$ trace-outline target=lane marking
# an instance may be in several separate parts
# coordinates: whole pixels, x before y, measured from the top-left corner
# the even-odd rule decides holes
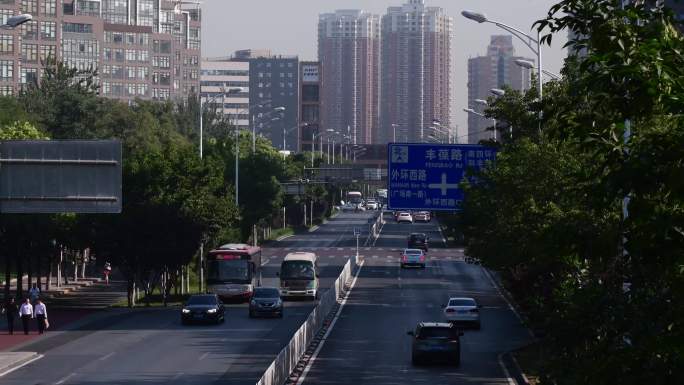
[[[110,353],[104,356],[99,359],[101,361],[103,361],[109,358],[115,354],[117,353],[115,352],[110,352]]]
[[[503,353],[499,353],[497,357],[498,362],[507,380],[509,385],[516,385],[515,381],[511,377],[509,372],[502,360]]]
[[[184,372],[180,372],[176,374],[172,379],[172,380],[176,380],[180,378],[180,377],[184,375]]]
[[[35,361],[44,357],[42,354],[38,354],[37,356],[17,366],[11,368],[5,371],[0,373],[0,377],[2,377],[31,363]]]
[[[66,382],[67,380],[76,375],[76,373],[71,373],[54,384],[56,385],[60,385]]]
[[[313,354],[307,363],[307,364],[297,382],[296,385],[301,385],[305,381],[306,377],[318,356],[340,316],[343,309],[346,304],[349,297],[357,281],[360,272],[363,266],[365,261],[362,261],[359,266],[347,292],[346,292],[345,296],[341,302],[339,307],[330,325]]]
[[[205,359],[210,353],[211,352],[205,352],[199,359],[200,361]]]
[[[270,262],[270,258],[266,258],[265,261],[262,262],[261,266],[264,266]]]

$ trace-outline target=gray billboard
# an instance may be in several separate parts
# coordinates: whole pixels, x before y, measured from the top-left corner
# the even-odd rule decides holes
[[[71,141],[0,141],[0,213],[120,213],[122,205],[122,157],[121,142],[114,140],[90,141],[75,140]]]

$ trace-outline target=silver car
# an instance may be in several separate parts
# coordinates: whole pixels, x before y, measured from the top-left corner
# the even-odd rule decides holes
[[[454,324],[462,325],[461,324],[473,325],[477,329],[481,328],[480,311],[481,305],[478,305],[476,301],[472,298],[462,297],[451,297],[447,305],[443,306],[444,310],[443,311],[446,320]]]

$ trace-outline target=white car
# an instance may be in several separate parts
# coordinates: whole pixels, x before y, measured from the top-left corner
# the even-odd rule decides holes
[[[462,297],[452,297],[444,308],[443,312],[446,320],[454,324],[466,324],[473,325],[476,329],[480,329],[481,324],[480,317],[480,310],[481,306],[472,298]]]
[[[377,210],[378,208],[378,204],[376,201],[372,200],[368,200],[365,206],[367,210]]]
[[[402,212],[398,214],[397,219],[397,223],[407,222],[409,223],[413,223],[413,219],[411,214],[407,212]]]

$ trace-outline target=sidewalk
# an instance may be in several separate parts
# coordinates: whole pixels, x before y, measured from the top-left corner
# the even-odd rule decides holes
[[[42,356],[34,352],[0,352],[0,377],[12,371],[17,369],[22,366],[27,364],[42,357]]]
[[[35,320],[31,320],[29,335],[24,335],[21,320],[15,318],[14,327],[14,335],[9,335],[7,329],[7,320],[5,314],[0,317],[0,351],[6,351],[18,345],[34,340],[40,336],[37,331],[37,325]],[[49,335],[54,331],[66,330],[70,324],[96,312],[89,310],[63,310],[59,309],[55,310],[48,309],[48,318],[50,326],[45,335]]]

